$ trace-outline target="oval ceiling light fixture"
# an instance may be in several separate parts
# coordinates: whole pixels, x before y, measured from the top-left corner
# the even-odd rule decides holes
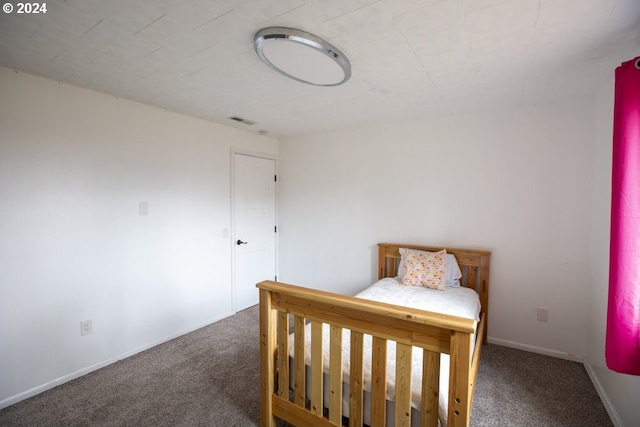
[[[337,48],[325,40],[312,34],[297,29],[282,27],[268,27],[257,32],[254,37],[254,43],[255,51],[262,61],[278,72],[297,81],[319,86],[336,86],[345,82],[351,77],[351,65],[347,57]]]

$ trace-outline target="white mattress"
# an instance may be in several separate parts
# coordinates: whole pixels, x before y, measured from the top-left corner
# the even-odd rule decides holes
[[[461,317],[474,319],[478,321],[481,307],[478,295],[475,291],[462,287],[451,288],[447,287],[444,291],[412,286],[403,286],[393,278],[386,278],[379,281],[354,296],[356,297]],[[414,409],[419,409],[421,401],[422,353],[420,348],[414,347],[412,354],[412,405]],[[441,358],[439,410],[441,426],[446,426],[449,370],[449,356],[442,354]],[[395,393],[395,372],[396,350],[395,342],[388,341],[387,354],[387,401],[393,401]],[[364,388],[366,392],[370,392],[372,336],[364,335]],[[343,380],[347,388],[343,396],[343,411],[348,417],[348,393],[350,358],[348,345],[345,344],[343,354]],[[329,373],[329,325],[325,324],[323,330],[324,366],[325,374]],[[311,347],[310,342],[310,325],[307,325],[306,335],[306,365],[310,364]],[[350,343],[350,330],[343,330],[343,343]],[[293,357],[293,334],[289,337],[290,343],[290,356]],[[369,417],[369,410],[365,410],[365,423]],[[412,421],[418,417],[412,416]]]

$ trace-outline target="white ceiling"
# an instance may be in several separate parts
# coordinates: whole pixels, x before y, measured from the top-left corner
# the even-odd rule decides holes
[[[49,0],[46,14],[32,15],[0,12],[0,65],[258,133],[265,129],[271,136],[282,137],[356,126],[418,118],[435,114],[452,114],[520,104],[538,103],[594,94],[612,74],[617,65],[640,54],[640,0],[188,0]],[[324,37],[343,51],[352,62],[352,78],[339,87],[316,87],[290,80],[262,64],[253,50],[253,33],[266,26],[290,26]],[[258,123],[249,127],[226,119],[236,115]]]

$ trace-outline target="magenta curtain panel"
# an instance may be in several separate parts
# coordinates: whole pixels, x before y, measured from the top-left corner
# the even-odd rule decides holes
[[[621,64],[615,71],[615,89],[613,135],[612,190],[609,287],[606,341],[606,361],[609,369],[625,374],[640,375],[640,56],[630,61]]]

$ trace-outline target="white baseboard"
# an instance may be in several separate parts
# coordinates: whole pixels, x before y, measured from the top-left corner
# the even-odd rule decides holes
[[[68,374],[15,395],[0,401],[0,409],[3,409],[14,404],[72,380],[80,377],[121,360],[186,334],[216,322],[234,314],[230,312],[188,329],[162,338],[132,350],[118,355]]]
[[[563,359],[578,362],[583,363],[584,359],[583,356],[573,354],[569,353],[565,353],[554,350],[529,345],[506,340],[496,338],[488,337],[487,340],[488,343],[494,344],[526,351],[549,356]]]
[[[609,398],[592,367],[588,362],[589,361],[585,359],[583,363],[588,374],[593,384],[615,427],[625,427]]]

